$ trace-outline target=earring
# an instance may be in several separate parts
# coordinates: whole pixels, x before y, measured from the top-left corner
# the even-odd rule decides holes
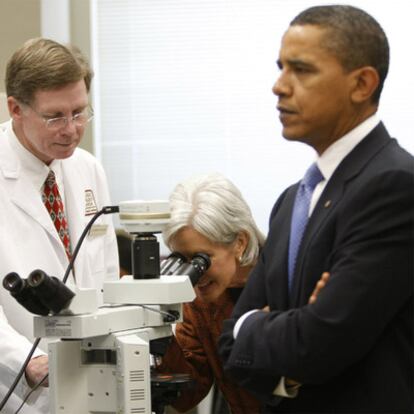
[[[238,258],[238,261],[241,262],[242,260],[242,256],[241,254]]]

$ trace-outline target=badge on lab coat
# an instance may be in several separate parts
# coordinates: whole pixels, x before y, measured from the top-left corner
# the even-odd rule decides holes
[[[92,190],[88,189],[89,190],[85,190],[85,216],[86,216],[92,215],[98,212],[97,206],[96,204],[94,195]]]
[[[85,216],[89,216],[94,214],[98,212],[98,209],[96,204],[94,195],[92,190],[88,189],[89,190],[85,190]],[[88,236],[92,238],[105,235],[108,227],[108,225],[104,224],[94,224],[90,230]]]

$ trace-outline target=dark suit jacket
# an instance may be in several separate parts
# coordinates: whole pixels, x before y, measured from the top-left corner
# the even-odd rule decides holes
[[[414,268],[414,159],[391,138],[381,123],[340,163],[324,190],[308,223],[299,252],[291,295],[287,287],[287,259],[291,216],[297,184],[287,189],[276,203],[271,215],[269,235],[258,265],[253,271],[230,319],[225,321],[220,343],[220,352],[228,372],[244,386],[270,404],[265,412],[319,413],[412,413],[414,406],[413,330],[414,324],[413,290]],[[271,400],[271,395],[281,376],[296,379],[303,384],[295,399]],[[235,342],[232,331],[237,318],[250,309],[260,309],[266,305],[270,305],[271,313],[257,312],[245,320]],[[331,277],[313,305],[308,305],[308,299],[323,271],[331,271]]]

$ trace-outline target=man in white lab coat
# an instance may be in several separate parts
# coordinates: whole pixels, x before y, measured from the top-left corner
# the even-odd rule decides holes
[[[92,155],[77,147],[92,113],[88,100],[88,95],[92,74],[88,64],[77,49],[65,47],[49,39],[31,39],[14,53],[7,66],[6,85],[11,120],[0,126],[0,279],[10,272],[16,272],[24,279],[35,269],[41,269],[51,276],[62,278],[69,263],[68,255],[42,199],[42,190],[50,170],[54,171],[67,220],[72,252],[85,226],[94,213],[110,203],[107,183],[103,168]],[[7,290],[0,285],[0,401],[4,397],[31,348],[33,339],[32,324],[32,315],[12,298]],[[84,242],[75,261],[75,283],[81,287],[95,287],[101,290],[103,279],[116,279],[119,275],[117,245],[111,216],[101,216],[95,223]],[[47,372],[47,356],[39,350],[33,356],[20,383],[1,413],[14,413],[27,393]],[[49,412],[46,383],[30,396],[20,413],[42,414]],[[41,341],[40,348],[46,351],[47,344]]]

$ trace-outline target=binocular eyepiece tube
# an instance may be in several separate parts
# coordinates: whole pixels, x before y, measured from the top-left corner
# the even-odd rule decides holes
[[[204,273],[207,271],[211,264],[210,258],[207,254],[203,253],[196,253],[188,264],[184,256],[177,252],[172,252],[161,264],[161,275],[187,275],[190,279],[193,287],[195,286]]]
[[[50,277],[43,271],[38,269],[31,272],[26,280],[22,278],[16,273],[12,272],[6,275],[3,279],[3,287],[24,307],[30,312],[39,315],[47,316],[50,312],[55,314],[68,307],[75,294],[60,280],[54,276]]]
[[[160,274],[163,275],[174,275],[176,271],[182,264],[186,262],[186,258],[184,256],[177,252],[172,252],[166,259],[162,261],[160,268]]]

